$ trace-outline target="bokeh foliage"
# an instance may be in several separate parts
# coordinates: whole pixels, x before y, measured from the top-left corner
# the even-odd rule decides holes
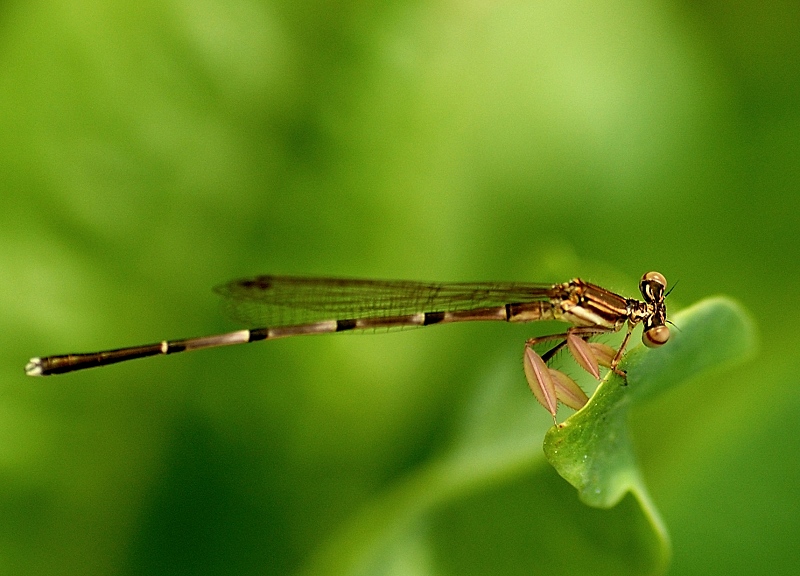
[[[369,336],[307,338],[155,359],[36,382],[22,375],[29,356],[90,350],[227,330],[209,287],[235,277],[265,272],[422,279],[561,281],[577,275],[633,297],[639,275],[654,268],[679,285],[668,301],[673,311],[712,294],[729,294],[751,311],[762,338],[756,359],[670,390],[632,412],[631,430],[642,475],[672,537],[671,574],[793,574],[798,564],[800,399],[797,322],[800,143],[800,9],[795,3],[377,2],[68,2],[11,0],[0,5],[0,290],[4,341],[0,374],[0,574],[278,574],[322,571],[383,506],[411,512],[424,503],[407,492],[435,474],[453,474],[447,506],[402,530],[373,565],[388,574],[638,572],[640,557],[617,566],[643,518],[630,497],[608,512],[588,508],[553,470],[539,465],[548,418],[527,392],[521,366],[522,342],[547,326],[453,326]],[[468,484],[485,459],[500,458],[489,440],[527,429],[505,449],[531,455],[527,463]],[[440,467],[454,446],[470,447],[461,467]]]

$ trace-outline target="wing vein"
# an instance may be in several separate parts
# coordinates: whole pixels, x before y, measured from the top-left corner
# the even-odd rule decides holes
[[[264,275],[231,281],[213,289],[223,298],[223,310],[226,315],[243,324],[265,326],[282,326],[327,320],[389,317],[426,312],[456,311],[549,299],[553,293],[553,284],[480,282],[470,283],[432,283],[408,281],[394,281]]]

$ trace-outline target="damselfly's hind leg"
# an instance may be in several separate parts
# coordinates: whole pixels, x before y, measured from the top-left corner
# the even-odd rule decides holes
[[[526,345],[524,350],[523,361],[524,371],[530,388],[539,403],[552,415],[554,424],[558,425],[556,416],[559,402],[564,404],[576,410],[580,409],[588,402],[588,398],[584,391],[570,378],[559,371],[549,368],[544,360],[530,346]],[[564,345],[564,341],[555,347],[558,348]]]
[[[600,379],[598,365],[609,368],[619,375],[625,377],[626,373],[617,367],[625,346],[630,336],[630,329],[619,350],[615,350],[607,345],[588,341],[589,338],[595,335],[610,332],[611,330],[595,327],[571,327],[568,332],[531,338],[526,341],[526,347],[530,348],[540,343],[554,340],[561,341],[542,355],[542,359],[547,363],[566,345],[578,364],[597,379]]]
[[[599,332],[597,329],[574,328],[565,333],[532,338],[526,341],[523,359],[524,371],[530,388],[537,400],[552,416],[556,426],[558,402],[576,410],[581,409],[588,401],[588,397],[578,384],[562,372],[548,367],[548,362],[566,345],[578,363],[596,378],[600,378],[597,355],[587,341],[590,336]],[[532,347],[538,343],[557,340],[556,346],[552,347],[541,357]],[[600,349],[604,358],[600,361],[606,366],[605,355],[610,360],[614,352]]]
[[[566,346],[578,364],[597,379],[600,379],[599,365],[607,367],[624,378],[627,374],[616,366],[630,334],[630,330],[620,350],[616,351],[608,345],[588,342],[591,336],[610,331],[594,327],[574,327],[563,333],[531,338],[526,341],[523,362],[527,381],[531,390],[542,406],[550,412],[555,422],[558,402],[577,410],[583,407],[589,399],[581,388],[570,378],[561,372],[547,366],[553,357]],[[541,356],[533,348],[536,344],[554,340],[558,342]]]

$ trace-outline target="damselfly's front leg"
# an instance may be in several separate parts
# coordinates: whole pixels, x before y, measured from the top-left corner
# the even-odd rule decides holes
[[[610,363],[610,368],[616,373],[624,378],[627,376],[626,372],[617,368],[619,362],[632,334],[634,325],[629,322],[627,331],[622,343]],[[626,380],[624,385],[628,385]]]

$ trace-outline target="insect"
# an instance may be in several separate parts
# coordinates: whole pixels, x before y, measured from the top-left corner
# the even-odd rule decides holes
[[[571,325],[565,332],[528,339],[525,344],[523,366],[530,387],[538,401],[551,413],[555,423],[558,402],[578,410],[588,399],[575,382],[546,364],[565,345],[579,365],[598,379],[600,364],[624,375],[618,365],[633,330],[639,324],[643,325],[643,343],[651,348],[661,346],[669,340],[665,302],[667,281],[658,271],[642,275],[639,286],[643,300],[625,298],[599,286],[577,279],[557,284],[503,283],[434,283],[265,275],[231,281],[214,289],[223,297],[229,315],[243,323],[262,327],[209,336],[168,341],[97,352],[32,358],[25,367],[26,375],[41,376],[65,373],[145,357],[294,336],[385,328],[411,327],[471,321],[527,322],[557,320]],[[622,344],[616,351],[609,346],[588,341],[595,335],[620,331],[627,323],[627,330]],[[532,347],[543,342],[555,342],[541,357]]]

